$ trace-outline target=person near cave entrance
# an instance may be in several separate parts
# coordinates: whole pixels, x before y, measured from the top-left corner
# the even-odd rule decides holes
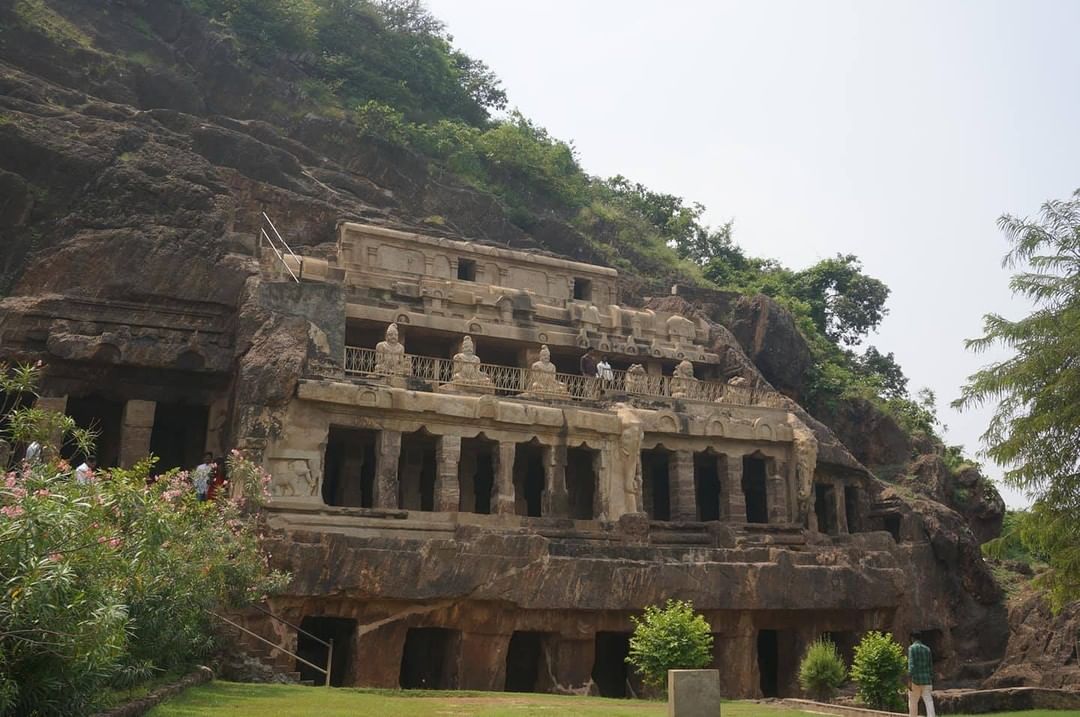
[[[203,501],[207,500],[209,490],[214,471],[214,458],[212,453],[208,452],[204,454],[203,462],[196,467],[192,474],[192,482],[199,501]]]
[[[925,702],[927,717],[935,717],[935,709],[932,696],[932,654],[930,648],[921,641],[921,635],[913,632],[911,636],[912,642],[908,650],[909,691],[908,695],[909,717],[918,717],[918,703],[920,698]]]

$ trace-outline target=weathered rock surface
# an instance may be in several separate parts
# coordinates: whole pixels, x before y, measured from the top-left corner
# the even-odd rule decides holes
[[[1055,616],[1043,594],[1034,590],[1028,590],[1011,601],[1009,608],[1009,639],[1005,656],[997,670],[983,685],[988,688],[1016,687],[1025,685],[1052,688],[1061,688],[1080,691],[1080,601],[1065,607]]]

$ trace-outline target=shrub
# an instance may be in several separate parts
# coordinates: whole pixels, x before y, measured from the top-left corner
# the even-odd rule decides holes
[[[213,647],[209,609],[247,605],[279,586],[285,577],[272,572],[258,541],[257,514],[251,510],[264,498],[268,477],[254,464],[235,452],[229,462],[234,498],[199,503],[185,474],[174,471],[149,485],[152,458],[129,470],[99,471],[89,483],[76,483],[70,465],[56,457],[58,442],[88,440],[68,417],[32,408],[11,411],[4,431],[14,444],[37,440],[45,446],[43,462],[23,462],[0,478],[0,670],[0,715],[64,715],[92,713],[108,687],[126,686],[167,670],[184,668],[208,656]],[[18,374],[0,365],[0,372],[9,378]]]
[[[835,644],[827,639],[818,639],[809,645],[800,663],[799,680],[801,687],[811,696],[818,699],[829,699],[846,678],[846,668]]]
[[[856,683],[859,698],[870,707],[877,709],[897,709],[903,707],[902,692],[904,688],[903,680],[907,667],[907,662],[903,649],[893,638],[891,634],[872,631],[865,635],[855,650],[851,676]]]
[[[696,669],[705,667],[710,663],[713,640],[708,622],[701,615],[695,614],[691,602],[668,600],[665,607],[647,606],[642,618],[632,617],[635,629],[630,641],[630,650],[626,662],[634,666],[642,676],[645,684],[656,687],[662,687],[666,684],[667,671],[671,669]]]

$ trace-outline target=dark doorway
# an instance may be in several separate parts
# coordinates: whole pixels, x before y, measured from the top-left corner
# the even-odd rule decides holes
[[[540,517],[542,510],[542,499],[545,486],[544,455],[545,448],[536,441],[524,443],[517,443],[515,451],[514,473],[515,495],[515,514],[531,517]]]
[[[78,427],[93,430],[97,435],[94,442],[94,450],[98,460],[98,465],[102,467],[110,467],[119,465],[119,457],[124,403],[95,396],[81,398],[68,398],[66,412],[74,421]],[[61,447],[61,456],[67,460],[76,460],[81,462],[86,456],[76,455],[76,446],[68,444]]]
[[[583,447],[576,447],[567,449],[566,480],[570,517],[575,519],[590,520],[596,516],[594,504],[597,480],[596,469],[597,451]]]
[[[815,511],[819,532],[834,535],[838,532],[838,527],[834,486],[817,483],[815,487]]]
[[[777,697],[779,685],[779,656],[777,631],[773,630],[759,630],[757,640],[757,658],[760,680],[759,684],[763,698]]]
[[[369,508],[373,506],[373,491],[376,460],[376,431],[331,426],[329,430],[324,465],[322,496],[326,505]]]
[[[436,453],[437,437],[421,430],[403,436],[398,468],[399,484],[399,505],[402,509],[425,511],[434,511],[434,492],[436,476]]]
[[[506,658],[506,675],[505,690],[511,692],[545,692],[550,690],[551,686],[550,670],[547,662],[548,644],[552,637],[549,633],[516,631],[511,637]]]
[[[720,502],[721,492],[719,462],[724,459],[713,451],[694,453],[694,474],[696,503],[698,520],[703,521],[720,521],[721,513]]]
[[[403,652],[399,681],[401,689],[457,689],[456,656],[460,641],[460,632],[442,628],[413,628],[408,630]]]
[[[834,631],[832,632],[825,632],[822,637],[834,643],[845,664],[850,667],[854,657],[854,649],[858,642],[858,634],[852,631]]]
[[[317,640],[299,631],[297,638],[297,655],[307,661],[320,666],[325,666],[329,648],[321,642],[333,642],[333,655],[332,659],[330,685],[337,687],[348,685],[352,683],[350,667],[356,623],[355,619],[331,617],[304,617],[300,624],[302,630],[313,635]],[[301,680],[310,680],[317,685],[324,685],[325,675],[298,660],[295,667],[301,676]]]
[[[768,523],[767,486],[766,460],[758,456],[743,456],[743,473],[741,483],[745,498],[746,506],[746,519],[748,523]]]
[[[595,636],[595,648],[592,678],[601,696],[606,697],[624,698],[628,696],[628,667],[625,660],[629,653],[630,633],[608,632],[597,632]]]
[[[481,437],[463,439],[461,445],[461,455],[459,461],[459,511],[464,512],[491,514],[492,494],[495,481],[495,461],[497,442]]]
[[[900,543],[901,539],[902,517],[898,514],[894,513],[890,513],[883,516],[883,522],[885,530],[891,534],[896,543]]]
[[[662,448],[641,451],[642,485],[644,509],[651,520],[670,521],[670,462],[671,452]]]
[[[859,492],[857,486],[844,486],[844,497],[845,515],[847,524],[848,532],[853,533],[860,532],[861,529],[859,517]]]
[[[150,452],[159,458],[155,470],[162,473],[174,468],[191,469],[199,464],[205,451],[208,415],[208,406],[158,403],[155,409],[150,444]]]

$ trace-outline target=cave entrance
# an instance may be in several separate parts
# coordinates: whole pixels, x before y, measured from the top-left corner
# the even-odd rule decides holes
[[[853,660],[855,647],[858,642],[858,634],[853,631],[832,631],[823,633],[822,637],[832,642],[837,648],[846,665],[850,666]]]
[[[757,455],[743,456],[743,471],[741,486],[745,497],[746,509],[746,522],[751,523],[768,523],[767,482],[766,458]]]
[[[893,538],[896,543],[901,543],[902,527],[902,516],[897,513],[888,513],[883,516],[883,522],[884,528]]]
[[[97,395],[80,398],[69,397],[66,407],[66,413],[80,428],[93,430],[97,435],[94,441],[94,451],[100,467],[118,466],[119,460],[124,402],[110,400]],[[61,455],[65,460],[81,462],[86,456],[76,455],[77,447],[68,443],[61,447]]]
[[[833,485],[817,483],[815,487],[815,512],[817,519],[819,532],[834,535],[838,532],[838,527],[835,494],[835,489]]]
[[[844,486],[844,498],[845,516],[849,534],[859,532],[861,528],[859,516],[859,489],[855,486]]]
[[[377,431],[357,429],[330,426],[325,457],[322,490],[323,501],[328,505],[371,508],[373,503]]]
[[[333,652],[331,668],[330,685],[336,687],[346,686],[353,682],[350,672],[353,646],[357,623],[355,619],[315,616],[307,616],[300,622],[300,627],[303,632],[298,631],[296,655],[316,665],[325,666],[329,648],[321,642],[333,642]],[[325,675],[297,659],[295,669],[299,672],[301,680],[309,680],[318,685],[325,684]],[[305,631],[319,640],[304,634]]]
[[[596,514],[594,502],[596,493],[598,451],[584,447],[573,447],[567,449],[566,481],[570,518],[585,520],[593,519]]]
[[[208,406],[162,403],[157,403],[154,412],[154,418],[150,441],[150,452],[159,459],[155,467],[156,472],[163,473],[174,468],[191,469],[199,465],[205,452],[208,417]]]
[[[530,517],[540,517],[542,513],[542,500],[545,487],[545,451],[549,450],[535,440],[517,444],[515,449],[514,470],[515,504],[515,514]]]
[[[457,656],[460,644],[460,631],[441,628],[410,628],[407,633],[403,651],[399,682],[402,689],[457,689]]]
[[[551,690],[552,684],[551,676],[554,672],[549,665],[550,644],[553,637],[551,633],[520,631],[514,631],[510,640],[506,660],[506,673],[505,692],[546,692]]]
[[[671,452],[664,448],[658,447],[653,449],[641,451],[642,486],[644,509],[651,520],[670,521],[670,464]]]
[[[436,450],[438,438],[422,429],[416,432],[403,435],[398,468],[399,484],[399,506],[406,510],[434,511],[434,495],[436,476]]]
[[[711,450],[694,453],[694,479],[697,516],[699,521],[718,521],[721,517],[721,500],[720,465],[724,458]]]
[[[460,491],[459,496],[459,511],[490,515],[492,506],[492,495],[495,483],[495,464],[497,453],[497,442],[488,439],[482,434],[475,438],[462,439],[458,475]]]
[[[757,638],[757,660],[759,675],[759,684],[762,696],[766,698],[777,697],[779,692],[779,647],[777,630],[759,630]]]
[[[630,633],[616,632],[596,632],[595,639],[594,666],[592,672],[592,677],[601,697],[623,698],[628,696],[628,667],[625,661],[629,653]]]

